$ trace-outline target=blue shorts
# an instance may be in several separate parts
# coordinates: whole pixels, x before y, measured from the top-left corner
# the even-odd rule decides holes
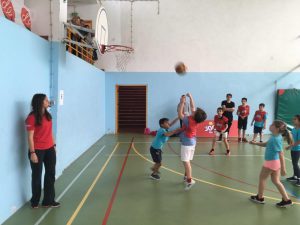
[[[260,127],[254,126],[254,134],[259,134],[257,133],[262,134],[263,127]]]
[[[156,149],[151,146],[150,151],[152,158],[155,163],[161,163],[162,159],[162,150],[160,149]]]

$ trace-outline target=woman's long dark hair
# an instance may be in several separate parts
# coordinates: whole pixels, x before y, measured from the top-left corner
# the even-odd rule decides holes
[[[42,123],[42,119],[44,114],[45,115],[47,120],[49,121],[53,118],[46,108],[43,115],[43,103],[46,97],[46,95],[44,94],[35,94],[32,99],[31,104],[32,110],[30,114],[33,114],[35,118],[35,125],[41,125]]]

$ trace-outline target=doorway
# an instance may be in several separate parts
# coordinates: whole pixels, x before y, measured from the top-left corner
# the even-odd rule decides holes
[[[144,130],[147,124],[147,85],[133,85],[129,86],[121,85],[116,85],[116,125],[117,133],[143,133]]]

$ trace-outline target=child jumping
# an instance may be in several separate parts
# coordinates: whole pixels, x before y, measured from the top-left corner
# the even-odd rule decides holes
[[[178,112],[178,116],[183,122],[183,131],[180,135],[181,143],[181,160],[183,163],[185,170],[185,175],[184,179],[186,182],[185,191],[189,190],[195,183],[195,182],[192,178],[192,170],[190,161],[193,159],[196,143],[196,135],[197,129],[199,124],[204,121],[207,117],[205,111],[199,108],[196,109],[195,106],[194,101],[191,94],[189,92],[186,96],[190,98],[190,104],[191,112],[192,112],[190,116],[186,116],[183,114],[184,100],[185,99],[181,99],[180,106]]]
[[[181,129],[179,128],[175,130],[171,131],[167,130],[178,121],[178,117],[170,123],[168,118],[163,118],[159,120],[160,129],[157,132],[156,136],[151,145],[150,149],[150,153],[154,162],[155,163],[153,167],[151,167],[152,173],[149,177],[155,180],[159,180],[160,179],[159,172],[159,168],[161,167],[162,155],[162,149],[164,144],[168,141],[169,137],[176,133],[178,133]]]
[[[289,132],[285,123],[276,119],[269,128],[272,134],[271,138],[267,142],[261,143],[257,143],[252,141],[251,144],[257,145],[262,147],[266,147],[265,154],[265,161],[261,170],[259,180],[258,194],[250,197],[250,200],[256,203],[263,204],[265,203],[264,198],[264,191],[266,184],[267,178],[270,176],[273,183],[275,185],[282,196],[282,201],[276,204],[276,206],[281,207],[286,207],[292,205],[292,202],[289,198],[287,194],[283,185],[280,180],[280,174],[285,177],[286,173],[286,168],[285,166],[284,155],[282,151],[283,139],[282,135],[286,137],[288,143],[291,143],[292,138]]]
[[[247,98],[243,97],[241,101],[242,103],[243,104],[239,106],[237,111],[238,119],[238,142],[245,142],[247,143],[248,141],[245,136],[247,128],[248,118],[250,112],[250,108],[248,104],[247,103]]]
[[[214,119],[214,123],[215,137],[213,140],[212,144],[212,148],[209,153],[209,155],[214,155],[214,151],[216,143],[216,140],[219,140],[219,137],[222,135],[225,146],[227,151],[226,150],[226,155],[228,156],[230,155],[230,151],[229,144],[227,139],[228,133],[227,131],[228,127],[228,118],[223,115],[224,112],[222,108],[220,106],[217,110],[217,115],[215,115]]]
[[[300,152],[300,115],[296,115],[293,119],[294,127],[292,130],[293,142],[286,148],[291,150],[291,156],[293,167],[294,173],[292,177],[287,178],[287,180],[291,182],[295,182],[295,185],[299,187],[300,187],[300,170],[299,166]]]
[[[268,112],[264,111],[265,105],[266,104],[262,103],[260,104],[259,105],[259,110],[256,111],[252,121],[251,124],[252,127],[254,123],[254,134],[252,142],[256,141],[258,134],[260,134],[260,142],[262,142],[262,137],[263,135],[262,130],[265,129],[266,129],[267,113]]]

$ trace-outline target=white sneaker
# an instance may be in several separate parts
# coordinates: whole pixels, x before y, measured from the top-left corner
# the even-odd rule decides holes
[[[187,181],[187,176],[184,176],[183,181],[185,184]]]
[[[192,186],[196,183],[194,180],[190,180],[192,181],[190,183],[186,183],[186,186],[184,190],[186,191],[190,190]]]

